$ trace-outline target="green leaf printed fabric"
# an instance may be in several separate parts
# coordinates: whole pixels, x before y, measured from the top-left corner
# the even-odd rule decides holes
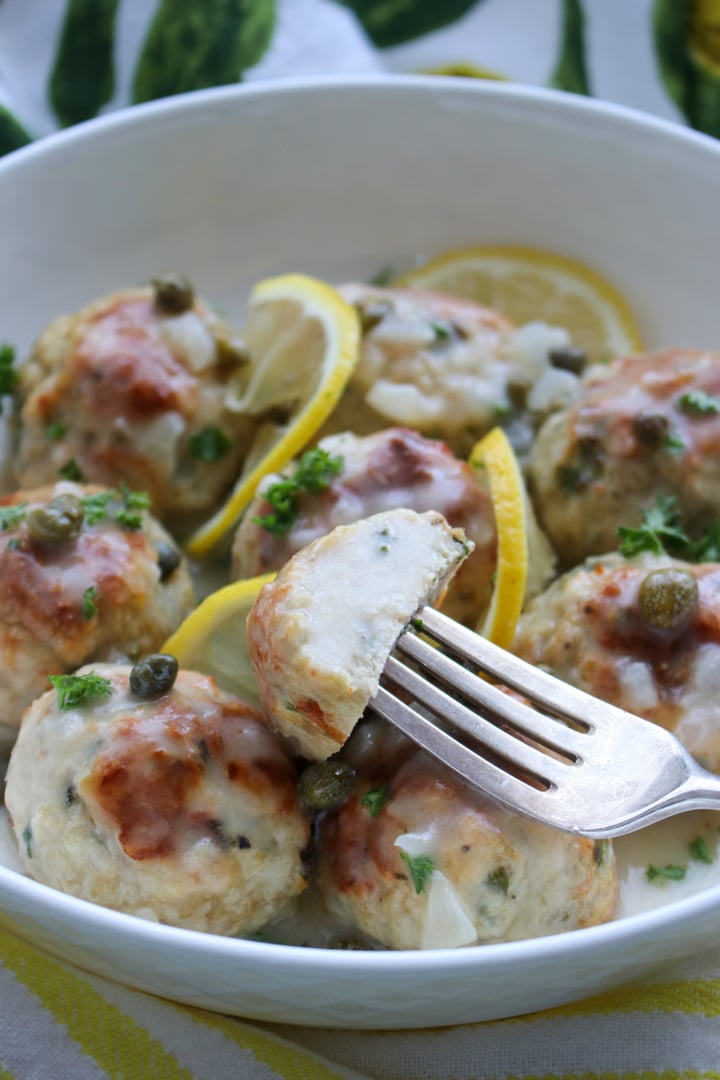
[[[135,103],[238,81],[246,69],[258,63],[270,44],[275,24],[275,0],[162,0],[150,28],[135,69],[132,98]]]
[[[114,91],[114,68],[113,53],[115,22],[118,0],[68,0],[49,82],[49,99],[60,125],[67,126],[95,117],[100,108],[112,98]]]
[[[11,112],[0,104],[0,157],[31,142],[32,138]]]
[[[655,48],[660,76],[668,96],[675,102],[691,125],[704,133],[720,138],[720,5],[714,0],[655,0],[653,8],[653,28]]]
[[[549,82],[549,86],[562,90],[587,95],[592,93],[587,68],[585,51],[585,15],[581,0],[562,0],[563,4],[561,38],[557,61]]]
[[[336,0],[353,11],[373,43],[380,48],[387,48],[413,40],[453,23],[483,0]]]

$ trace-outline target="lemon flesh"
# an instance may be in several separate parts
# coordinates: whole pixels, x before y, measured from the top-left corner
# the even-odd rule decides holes
[[[496,427],[475,445],[468,459],[471,468],[484,470],[487,476],[495,515],[498,551],[494,589],[489,607],[478,632],[500,647],[509,648],[513,640],[518,620],[523,607],[528,576],[528,555],[527,520],[524,483],[517,460],[505,433]]]
[[[519,325],[538,320],[567,329],[574,344],[585,349],[591,363],[641,351],[642,343],[634,318],[625,300],[613,286],[593,270],[581,263],[553,253],[522,247],[480,247],[448,252],[398,278],[393,284],[397,287],[428,289],[469,299],[500,312]]]
[[[233,693],[254,704],[260,703],[248,653],[246,623],[249,612],[263,586],[273,580],[276,575],[272,573],[250,579],[235,582],[212,593],[186,618],[176,632],[165,641],[161,651],[175,656],[181,668],[212,676],[222,690]]]
[[[360,341],[359,315],[330,285],[301,274],[290,274],[260,282],[251,292],[245,338],[253,363],[242,390],[229,400],[229,407],[251,416],[270,417],[259,428],[242,473],[227,501],[219,511],[198,529],[185,545],[189,555],[203,558],[232,528],[266,474],[281,470],[309,442],[334,409],[356,365]]]

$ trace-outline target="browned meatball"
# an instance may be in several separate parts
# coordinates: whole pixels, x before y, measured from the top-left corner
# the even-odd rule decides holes
[[[18,485],[25,487],[52,482],[59,476],[116,486],[119,481],[151,493],[155,514],[164,519],[170,515],[212,511],[237,474],[249,440],[249,420],[226,409],[225,387],[242,362],[231,333],[199,300],[179,315],[159,310],[151,287],[122,290],[95,302],[76,313],[56,319],[43,332],[20,372],[21,425],[17,461]]]
[[[520,620],[513,648],[521,657],[584,690],[673,731],[690,752],[709,769],[720,773],[720,567],[716,564],[688,564],[668,557],[644,554],[628,561],[617,554],[593,559],[563,576],[532,603]]]
[[[49,488],[19,492],[0,500],[0,724],[16,728],[24,708],[47,687],[48,674],[71,671],[89,660],[122,655],[133,658],[157,648],[173,632],[193,605],[193,592],[185,564],[168,533],[146,511],[131,507],[134,498],[111,491],[61,482]],[[75,524],[67,533],[43,538],[42,513],[62,513],[62,504]]]
[[[327,472],[327,485],[322,491],[300,494],[296,502],[297,515],[287,529],[257,522],[273,514],[273,508],[263,497],[270,487],[295,472],[293,466],[282,475],[267,476],[236,534],[233,546],[233,578],[245,578],[280,569],[296,551],[335,528],[387,510],[405,507],[421,513],[432,509],[442,514],[452,527],[461,528],[476,547],[450,583],[442,608],[451,617],[474,626],[491,597],[496,559],[496,532],[491,498],[469,466],[455,457],[442,442],[427,439],[407,428],[392,428],[363,438],[347,433],[322,439],[318,447],[335,466]]]
[[[615,910],[617,883],[611,845],[561,833],[503,809],[463,783],[423,751],[377,728],[375,752],[367,729],[358,731],[344,753],[359,773],[356,791],[340,808],[327,814],[321,823],[318,841],[318,880],[330,912],[389,948],[449,947],[529,938],[609,921]],[[360,755],[355,752],[356,739],[362,743]]]
[[[617,530],[620,525],[636,526],[658,493],[676,496],[683,521],[693,531],[706,527],[716,516],[720,497],[720,353],[683,349],[671,349],[655,354],[617,359],[606,366],[588,370],[579,401],[566,411],[550,416],[538,435],[531,457],[531,478],[540,520],[566,566],[575,564],[586,556],[611,550],[617,546]]]
[[[182,670],[172,688],[150,701],[132,694],[129,667],[101,664],[79,670],[77,679],[93,677],[101,683],[95,694],[70,707],[54,689],[42,695],[27,712],[7,770],[7,801],[25,870],[38,880],[79,897],[149,919],[198,930],[226,934],[249,933],[283,911],[305,887],[301,852],[308,840],[309,825],[298,800],[295,765],[256,709],[218,690],[211,678]]]

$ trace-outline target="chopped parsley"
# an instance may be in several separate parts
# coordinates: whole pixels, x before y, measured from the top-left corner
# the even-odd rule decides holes
[[[652,881],[660,879],[679,881],[684,879],[687,871],[685,866],[669,864],[659,868],[651,863],[646,870],[646,877],[648,881]]]
[[[23,502],[15,505],[10,506],[0,507],[0,530],[5,531],[16,526],[25,518],[27,510],[27,503]]]
[[[145,492],[133,492],[124,484],[120,483],[122,506],[114,512],[114,520],[123,527],[132,530],[139,530],[142,526],[142,512],[150,507],[150,496]]]
[[[97,525],[107,517],[109,503],[114,499],[118,497],[118,493],[113,490],[108,490],[80,498],[83,507],[85,523],[89,526]]]
[[[381,787],[367,792],[360,800],[360,805],[368,809],[370,815],[373,819],[377,818],[384,807],[389,796],[389,784],[385,783]]]
[[[432,321],[429,323],[437,341],[448,341],[452,336],[450,328],[444,323],[437,321]]]
[[[691,541],[684,555],[688,561],[703,562],[720,562],[720,520],[717,520],[706,529],[697,540]]]
[[[486,884],[491,887],[498,889],[507,895],[509,888],[510,880],[508,871],[506,867],[501,865],[487,875]]]
[[[262,496],[275,512],[251,519],[274,536],[282,536],[290,531],[299,513],[298,500],[302,493],[318,494],[327,489],[333,477],[341,472],[344,465],[344,458],[339,455],[333,456],[318,447],[303,454],[294,472],[286,478],[272,483]]]
[[[401,858],[405,861],[409,868],[416,894],[422,893],[435,868],[434,860],[428,855],[411,856],[405,851],[401,849],[400,854]]]
[[[79,706],[94,698],[109,696],[112,692],[112,687],[109,680],[92,672],[82,675],[49,675],[49,680],[56,689],[58,698],[58,709],[63,710],[68,710]]]
[[[71,458],[62,466],[58,470],[58,475],[65,480],[76,482],[84,482],[84,476],[80,467],[75,459]]]
[[[641,525],[638,529],[621,526],[617,529],[620,542],[619,549],[621,554],[627,557],[631,557],[645,551],[661,554],[670,549],[677,551],[686,547],[690,540],[682,527],[677,507],[677,498],[659,494],[651,508],[643,512]]]
[[[96,603],[97,595],[97,590],[95,586],[91,585],[83,593],[82,607],[84,620],[88,620],[97,614],[97,607]]]
[[[693,860],[707,864],[712,864],[714,860],[706,841],[703,836],[699,836],[689,843],[689,847],[690,855]]]
[[[672,452],[678,453],[685,448],[684,442],[676,434],[671,431],[667,435],[665,439],[665,448]]]
[[[67,429],[65,425],[58,422],[56,422],[49,425],[46,430],[47,438],[52,441],[59,441],[65,436]]]
[[[125,528],[138,531],[142,526],[142,512],[150,507],[150,496],[145,492],[135,492],[129,489],[126,484],[120,483],[120,490],[110,489],[81,498],[86,524],[92,527],[107,519],[115,522]]]
[[[217,461],[227,454],[233,445],[232,441],[220,428],[212,426],[206,426],[190,436],[188,442],[188,451],[195,460],[208,463],[212,463]]]
[[[17,380],[18,376],[15,367],[15,351],[13,347],[7,343],[2,343],[0,346],[0,395],[8,395],[13,394],[17,386]]]
[[[692,390],[679,396],[676,402],[676,407],[683,413],[690,415],[702,416],[720,413],[720,401],[715,397],[707,394],[701,390]]]

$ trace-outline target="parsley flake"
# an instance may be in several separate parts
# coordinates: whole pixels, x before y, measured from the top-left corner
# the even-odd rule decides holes
[[[508,893],[510,881],[509,873],[506,867],[501,865],[487,875],[486,884],[491,887],[499,890],[506,894]]]
[[[97,590],[95,586],[91,585],[83,593],[82,607],[84,620],[88,620],[97,614],[97,607],[96,603],[97,595]]]
[[[452,336],[450,328],[444,323],[436,321],[432,321],[429,323],[437,341],[448,341]]]
[[[411,856],[405,851],[401,849],[400,854],[401,858],[405,861],[409,868],[416,894],[422,893],[435,868],[434,860],[428,855]]]
[[[231,439],[219,428],[212,426],[206,426],[190,436],[188,440],[188,451],[195,460],[208,463],[216,462],[228,453],[233,444]]]
[[[720,401],[715,397],[707,394],[701,390],[692,390],[679,396],[675,403],[678,410],[688,415],[702,416],[720,413]]]
[[[299,513],[298,501],[301,493],[318,494],[327,489],[333,476],[341,473],[345,460],[339,455],[333,456],[318,447],[303,454],[293,474],[270,485],[263,495],[264,500],[272,507],[274,513],[252,518],[254,522],[275,536],[282,536],[290,531]]]
[[[79,706],[94,698],[109,696],[112,692],[112,687],[109,680],[92,672],[82,675],[49,675],[49,680],[56,689],[58,698],[58,709],[63,710],[68,710]]]
[[[660,879],[679,881],[684,879],[687,871],[685,866],[675,865],[670,864],[660,867],[650,864],[646,870],[646,877],[648,881],[652,881]]]
[[[689,847],[690,855],[693,860],[707,864],[712,864],[714,860],[706,841],[703,836],[699,836],[689,843]]]
[[[373,819],[377,818],[385,805],[389,795],[389,784],[385,783],[381,787],[367,792],[360,800],[360,805],[368,809],[370,815]]]
[[[19,524],[25,518],[27,510],[27,503],[23,502],[15,505],[0,507],[0,530],[5,531]]]
[[[0,346],[0,395],[10,395],[16,390],[18,376],[15,367],[15,350],[9,343],[2,343]]]
[[[631,557],[645,551],[662,554],[671,549],[676,552],[683,549],[689,542],[689,538],[682,527],[677,509],[677,499],[673,496],[666,496],[659,494],[656,498],[654,505],[642,513],[642,525],[638,529],[621,526],[617,530],[620,541],[619,548],[621,554],[627,557]]]
[[[665,448],[674,453],[678,453],[685,449],[685,443],[676,434],[671,431],[667,435],[665,439]]]
[[[114,520],[123,527],[132,530],[139,530],[142,526],[142,512],[150,507],[150,496],[145,492],[135,492],[129,489],[126,484],[120,483],[120,495],[123,501],[121,508],[114,512]]]
[[[108,504],[117,497],[117,493],[113,490],[108,490],[80,498],[83,507],[85,523],[89,526],[94,526],[107,518],[108,508]]]
[[[47,438],[52,441],[60,441],[65,436],[67,429],[65,425],[58,422],[56,422],[49,425],[46,430]]]
[[[71,458],[62,466],[58,470],[58,475],[63,479],[74,482],[84,482],[84,476],[80,467],[75,459]]]

